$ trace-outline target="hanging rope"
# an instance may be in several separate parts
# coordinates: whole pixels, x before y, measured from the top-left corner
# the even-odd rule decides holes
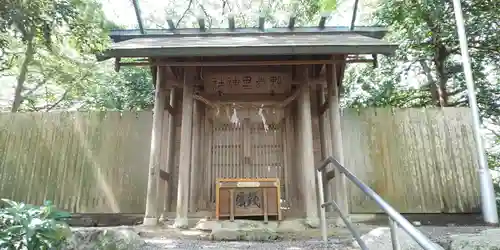
[[[263,109],[264,105],[261,105],[261,106],[258,111],[258,115],[259,115],[262,121],[264,128],[265,132],[268,132],[269,128],[268,123],[267,125],[266,119],[263,113]]]
[[[266,104],[244,103],[235,103],[225,104],[221,102],[217,101],[211,101],[201,95],[195,94],[193,98],[203,103],[212,108],[215,112],[215,117],[219,117],[221,108],[223,109],[228,120],[228,121],[236,126],[241,126],[241,120],[238,116],[237,109],[242,109],[247,108],[252,109],[257,111],[257,115],[263,123],[264,129],[267,132],[269,128],[265,114],[265,109],[272,110],[272,113],[276,114],[276,109],[282,109],[286,107],[298,97],[301,91],[301,88],[297,88],[293,93],[293,94],[286,98],[283,102],[279,103],[264,105]]]
[[[240,123],[240,121],[237,115],[237,113],[236,108],[234,103],[233,102],[233,106],[232,110],[233,112],[230,118],[230,122],[236,126],[239,127]]]

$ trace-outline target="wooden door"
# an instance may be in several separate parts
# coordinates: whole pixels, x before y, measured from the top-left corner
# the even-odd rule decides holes
[[[213,123],[212,133],[211,158],[211,163],[209,180],[212,184],[211,199],[215,203],[215,180],[218,178],[232,178],[236,179],[249,178],[279,178],[282,184],[284,175],[283,156],[282,123],[268,124],[267,130],[262,122],[245,119],[238,125],[228,123]]]

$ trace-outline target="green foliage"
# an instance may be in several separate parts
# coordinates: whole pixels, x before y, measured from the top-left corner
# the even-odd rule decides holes
[[[87,84],[81,96],[81,101],[82,105],[79,109],[90,110],[103,110],[126,111],[130,111],[147,110],[151,108],[153,104],[153,96],[154,90],[152,82],[152,77],[149,68],[139,67],[124,67],[118,73],[106,69],[93,72],[97,75],[94,75],[95,82],[92,84]],[[99,66],[106,67],[104,63],[100,63]]]
[[[298,21],[298,23],[303,25],[308,23],[312,21],[316,17],[322,6],[321,5],[321,0],[298,0],[297,2],[297,6],[293,6],[296,13]],[[336,1],[334,0],[327,0],[330,1]]]
[[[395,56],[379,60],[379,67],[375,69],[361,65],[352,67],[347,70],[345,79],[347,106],[365,106],[427,107],[438,106],[468,106],[467,90],[464,77],[453,9],[452,0],[427,0],[422,2],[414,1],[383,0],[375,13],[376,22],[390,27],[391,32],[387,35],[386,39],[400,44]],[[472,61],[472,66],[474,81],[477,91],[476,95],[482,118],[487,122],[492,122],[500,126],[500,66],[500,34],[497,29],[500,24],[500,2],[488,0],[471,0],[463,2],[463,10],[466,20],[466,28]]]
[[[25,0],[7,0],[7,4],[0,7],[0,32],[0,55],[0,77],[5,76],[11,79],[17,78],[16,89],[11,111],[44,111],[73,109],[94,110],[137,110],[150,108],[152,101],[152,86],[149,70],[144,68],[126,68],[117,73],[112,62],[96,62],[95,53],[103,49],[108,45],[109,39],[105,31],[118,26],[106,20],[99,1],[95,0],[41,0],[37,1]],[[7,110],[6,106],[0,109]]]
[[[0,32],[5,33],[12,33],[15,37],[20,39],[24,42],[39,42],[43,44],[50,50],[53,45],[54,39],[62,40],[67,39],[78,51],[94,52],[102,50],[106,44],[107,39],[106,34],[102,31],[105,24],[104,14],[101,9],[101,5],[96,1],[90,0],[39,0],[35,1],[29,0],[7,0],[0,8]]]
[[[349,107],[388,106],[405,108],[414,107],[449,107],[468,106],[468,96],[462,66],[460,48],[456,30],[455,17],[451,0],[402,1],[398,0],[382,0],[375,14],[378,24],[390,26],[390,31],[386,38],[401,45],[394,56],[379,58],[379,68],[366,65],[357,65],[349,67],[346,71],[344,80],[345,92],[345,105]],[[498,136],[496,141],[492,142],[493,147],[488,149],[488,164],[493,171],[500,171],[500,153],[497,145],[500,145],[500,100],[500,33],[497,29],[500,25],[500,2],[493,0],[467,0],[462,2],[469,48],[477,100],[483,124]],[[495,187],[500,198],[500,179],[495,179]]]
[[[39,207],[16,202],[5,199],[2,199],[6,207],[0,209],[0,249],[25,249],[29,250],[50,249],[57,249],[64,245],[66,240],[71,234],[69,227],[63,220],[71,216],[69,213],[57,211],[50,202],[46,202],[44,206]]]
[[[332,11],[336,10],[337,5],[337,1],[335,0],[320,0],[320,4],[322,12],[323,11]]]
[[[102,50],[107,47],[109,40],[105,31],[110,25],[105,19],[100,3],[96,0],[8,0],[0,8],[0,33],[8,34],[0,36],[0,63],[8,62],[6,66],[0,69],[4,75],[17,76],[16,88],[11,111],[15,112],[26,108],[26,104],[33,110],[51,110],[72,94],[76,93],[77,87],[67,87],[73,82],[66,79],[80,79],[79,74],[71,75],[71,72],[75,72],[74,67],[80,69],[83,63],[74,63],[71,57],[85,56]],[[39,102],[35,101],[37,92],[41,87],[45,87],[45,101],[52,99],[51,103],[46,102],[40,107]],[[54,88],[53,82],[64,82],[64,85],[60,85]],[[60,90],[48,94],[50,88]],[[47,78],[45,70],[49,71],[51,76]],[[67,81],[60,81],[63,77]]]

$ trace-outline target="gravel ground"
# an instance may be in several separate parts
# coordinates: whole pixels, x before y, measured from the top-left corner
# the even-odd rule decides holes
[[[432,226],[422,226],[417,228],[424,233],[427,236],[434,240],[443,237],[459,234],[471,234],[478,233],[482,231],[488,229],[493,228],[495,227],[481,226],[450,226],[446,227],[438,226],[440,227]]]
[[[292,250],[309,249],[307,250],[316,249],[346,249],[346,245],[332,240],[326,248],[323,242],[317,240],[297,241],[287,241],[265,242],[218,242],[195,240],[179,240],[157,239],[152,240],[147,240],[145,246],[140,249],[146,250],[169,249],[174,249],[178,250],[183,249],[222,249],[226,250],[247,249],[261,249]]]
[[[204,240],[184,239],[170,239],[154,237],[156,238],[146,239],[146,244],[142,249],[146,250],[169,249],[174,249],[178,250],[183,249],[222,249],[226,250],[239,249],[278,249],[297,250],[306,249],[310,250],[315,249],[352,249],[349,241],[335,239],[331,239],[327,247],[324,243],[317,239],[289,241],[263,242],[216,242]],[[423,233],[431,238],[431,240],[435,240],[455,234],[462,234],[477,233],[489,227],[476,226],[474,227],[445,227],[423,226],[419,228]],[[390,241],[383,245],[390,245]]]

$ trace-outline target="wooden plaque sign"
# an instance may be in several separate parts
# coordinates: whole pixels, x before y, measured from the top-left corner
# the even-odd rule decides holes
[[[237,73],[231,73],[207,72],[204,76],[204,81],[205,91],[209,94],[215,94],[219,93],[226,94],[268,94],[272,93],[279,94],[283,94],[289,92],[291,88],[291,78],[289,74],[281,72]]]
[[[216,219],[225,218],[232,220],[236,217],[262,216],[265,222],[270,216],[274,217],[278,220],[281,220],[280,197],[280,183],[278,178],[271,178],[267,179],[218,179],[216,182]]]

